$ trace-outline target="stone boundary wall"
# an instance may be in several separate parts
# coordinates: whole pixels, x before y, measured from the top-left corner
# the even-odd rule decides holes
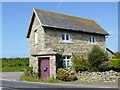
[[[118,78],[120,77],[120,73],[118,72],[116,72],[112,70],[108,71],[102,72],[91,72],[85,71],[77,73],[77,76],[79,80],[84,81],[91,82],[92,81],[96,81],[109,82],[118,82]]]

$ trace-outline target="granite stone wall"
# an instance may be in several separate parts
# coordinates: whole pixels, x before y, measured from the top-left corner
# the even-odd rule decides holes
[[[88,82],[95,81],[108,82],[118,82],[119,77],[120,73],[118,72],[116,72],[112,70],[104,72],[90,72],[86,71],[80,72],[77,74],[78,79],[82,81],[87,81]]]
[[[101,49],[105,50],[106,46],[105,40],[105,36],[102,35],[90,34],[79,32],[63,30],[59,30],[50,28],[45,28],[45,48],[53,48],[51,49],[55,50],[60,48],[65,50],[63,51],[66,53],[79,53],[81,55],[86,55],[91,49],[94,45],[96,45],[100,46]],[[66,42],[62,42],[61,38],[63,33],[69,33],[71,38],[71,42],[65,43]],[[95,36],[96,38],[96,44],[90,44],[89,39],[90,36]]]
[[[30,58],[29,62],[30,66],[32,66],[35,73],[38,73],[38,57],[31,55],[37,53],[41,50],[44,50],[44,31],[38,20],[36,16],[35,16],[33,24],[31,30],[30,37],[29,42],[30,40]],[[38,43],[35,44],[35,35],[34,31],[35,33],[35,29],[38,35]]]

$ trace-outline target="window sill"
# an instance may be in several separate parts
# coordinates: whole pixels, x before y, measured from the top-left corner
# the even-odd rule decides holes
[[[96,45],[98,43],[87,43],[90,45]]]
[[[73,42],[71,41],[58,41],[62,44],[73,44]]]

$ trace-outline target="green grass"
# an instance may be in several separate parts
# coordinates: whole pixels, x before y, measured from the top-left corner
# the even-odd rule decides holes
[[[22,81],[26,81],[35,82],[39,82],[52,83],[58,83],[62,81],[55,79],[49,79],[43,80],[39,78],[35,78],[23,75],[20,77],[21,82]]]
[[[21,66],[17,66],[15,67],[2,67],[2,69],[0,69],[0,72],[19,72],[24,71],[25,67]]]

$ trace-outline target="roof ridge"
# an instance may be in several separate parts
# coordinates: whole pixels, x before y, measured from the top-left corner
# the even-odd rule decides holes
[[[68,17],[72,19],[81,19],[87,21],[89,21],[93,23],[96,23],[94,20],[86,18],[78,17],[79,16],[74,16],[66,14],[64,14],[57,12],[50,11],[38,9],[36,8],[32,8],[36,10],[34,11],[38,11],[48,13],[59,14],[57,15]]]

